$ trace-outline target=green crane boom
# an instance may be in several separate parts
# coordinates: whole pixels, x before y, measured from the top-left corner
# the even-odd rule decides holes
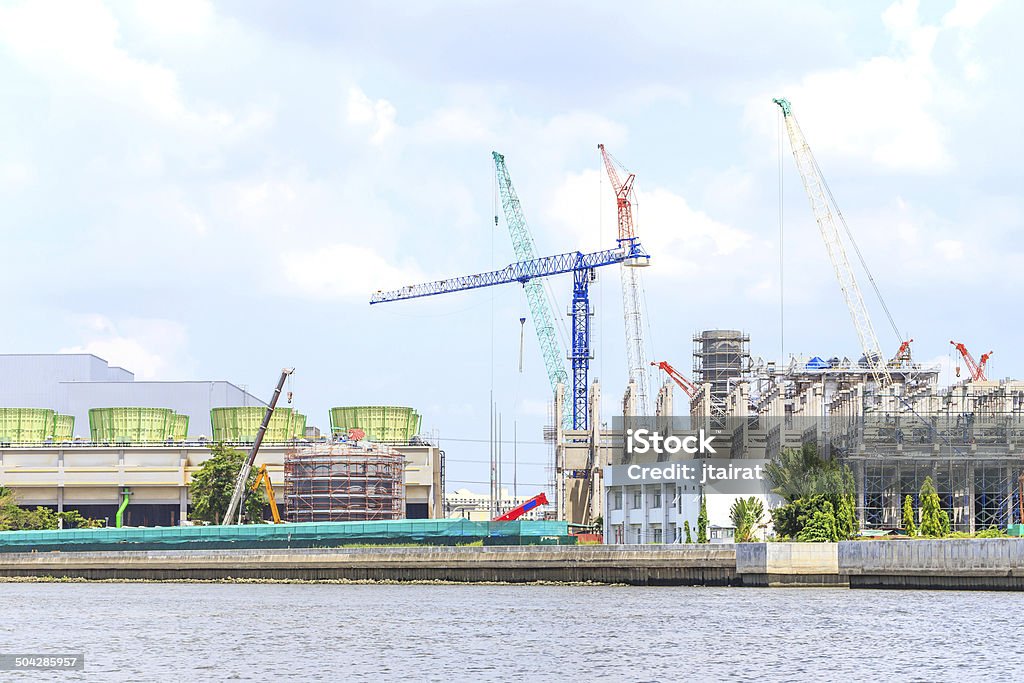
[[[554,329],[552,310],[547,293],[540,279],[529,279],[523,286],[553,394],[559,384],[568,386],[568,376],[564,360],[566,356]],[[492,152],[495,164],[502,205],[516,258],[520,262],[533,261],[537,259],[533,242],[520,202],[511,180],[503,155],[497,152]],[[563,429],[572,429],[572,412],[561,409]]]

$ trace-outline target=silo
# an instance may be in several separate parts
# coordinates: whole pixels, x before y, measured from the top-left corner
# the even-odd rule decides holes
[[[74,429],[75,417],[71,415],[63,415],[55,414],[54,433],[54,440],[64,442],[73,440],[74,436]]]
[[[416,410],[410,407],[392,406],[346,406],[331,408],[330,415],[332,434],[345,436],[349,429],[360,429],[364,431],[368,440],[379,442],[408,443],[420,430],[422,417]]]
[[[290,522],[314,522],[391,520],[403,518],[405,508],[404,457],[394,449],[377,444],[357,446],[345,443],[319,443],[286,452],[284,462],[286,519]]]
[[[266,408],[261,406],[254,407],[228,407],[212,408],[211,415],[214,441],[250,443],[254,441],[265,415]],[[294,427],[293,409],[279,407],[274,410],[264,440],[268,442],[285,442],[293,439]]]
[[[40,443],[52,438],[54,434],[55,412],[49,409],[25,408],[0,408],[0,441],[8,442],[33,443]]]
[[[93,442],[162,443],[173,438],[175,418],[174,410],[166,408],[119,407],[89,409],[89,414],[91,438]]]

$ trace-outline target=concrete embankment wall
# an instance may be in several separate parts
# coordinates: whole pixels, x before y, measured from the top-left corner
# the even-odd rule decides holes
[[[463,582],[593,582],[641,585],[733,585],[736,581],[735,546],[699,544],[663,546],[542,546],[308,549],[39,553],[0,553],[0,577],[74,577],[90,579],[140,579],[163,580],[254,578],[266,579],[416,581],[429,580]]]
[[[641,585],[848,586],[852,588],[903,588],[1024,590],[1024,539],[960,539],[936,541],[914,540],[857,541],[826,544],[782,543],[723,545],[526,546],[220,550],[0,553],[0,577],[75,577],[89,579],[261,579],[490,582],[591,582]]]
[[[837,556],[840,572],[846,576],[851,588],[899,588],[1024,590],[1024,539],[1005,538],[1001,539],[965,539],[853,542],[839,542]]]

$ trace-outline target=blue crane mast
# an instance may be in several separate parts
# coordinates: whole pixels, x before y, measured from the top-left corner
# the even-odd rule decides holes
[[[592,356],[590,345],[590,319],[589,284],[595,277],[595,268],[621,263],[633,267],[647,266],[650,260],[637,237],[621,240],[618,248],[585,254],[578,251],[513,263],[503,269],[407,286],[395,290],[385,291],[378,290],[370,299],[370,304],[386,303],[518,282],[523,285],[538,278],[573,273],[574,286],[571,306],[572,328],[572,350],[570,356],[572,371],[572,427],[576,430],[588,430],[588,380],[589,362]]]

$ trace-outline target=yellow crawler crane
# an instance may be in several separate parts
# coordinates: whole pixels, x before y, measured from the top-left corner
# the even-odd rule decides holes
[[[265,487],[274,523],[278,524],[282,523],[269,474],[266,465],[262,464],[259,469],[255,480],[250,490],[256,492],[262,483]]]

